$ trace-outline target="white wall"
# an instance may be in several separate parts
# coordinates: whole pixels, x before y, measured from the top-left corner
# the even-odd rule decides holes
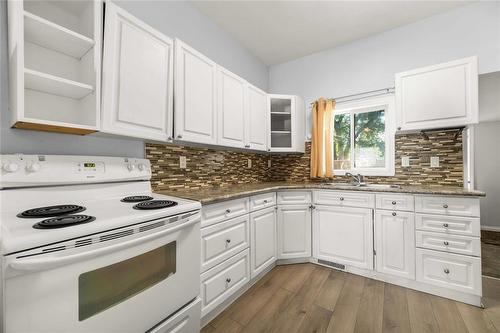
[[[451,11],[329,50],[270,67],[269,91],[275,93],[298,94],[304,98],[306,105],[320,97],[335,97],[394,86],[394,74],[401,71],[478,54],[480,73],[488,73],[500,70],[500,2],[482,2],[460,7]],[[308,109],[308,130],[310,121]]]
[[[208,56],[218,63],[246,79],[266,91],[268,82],[268,68],[229,35],[209,19],[203,15],[187,1],[164,1],[119,1],[119,5],[160,31],[171,37],[178,37]],[[8,65],[7,34],[7,18],[6,1],[0,0],[0,149],[0,153],[53,154],[98,155],[134,157],[144,157],[144,144],[142,140],[96,137],[92,135],[88,136],[77,136],[61,134],[14,129],[9,128],[10,118],[8,110]]]

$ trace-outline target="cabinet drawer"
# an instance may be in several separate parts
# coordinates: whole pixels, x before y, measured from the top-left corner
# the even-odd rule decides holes
[[[249,282],[250,276],[249,254],[249,250],[247,249],[232,257],[226,261],[202,274],[201,275],[201,296],[203,301],[202,306],[202,316],[204,316],[224,301],[235,292]]]
[[[414,211],[414,199],[413,195],[395,194],[376,194],[376,208],[381,209],[393,210],[406,211]]]
[[[436,232],[469,236],[473,236],[480,237],[480,218],[464,217],[459,217],[439,215],[416,214],[415,225],[417,230]]]
[[[276,205],[276,194],[277,193],[274,192],[270,193],[266,193],[258,195],[251,196],[250,199],[250,210],[253,211],[269,207]]]
[[[201,212],[201,226],[204,227],[220,222],[224,220],[246,214],[249,212],[249,197],[226,201],[219,203],[203,206]]]
[[[417,281],[434,285],[462,292],[469,293],[481,296],[481,263],[480,258],[421,249],[416,249],[416,273]]]
[[[342,191],[334,191],[328,190],[326,191],[314,191],[313,196],[315,204],[344,206],[357,207],[374,208],[375,204],[375,195],[371,193],[365,193]]]
[[[233,255],[249,247],[249,221],[248,214],[207,227],[201,229],[201,270],[203,272],[211,268],[227,259]]]
[[[415,198],[415,211],[419,213],[439,214],[448,215],[468,216],[479,217],[479,198],[450,197],[440,196],[423,196],[417,195]]]
[[[284,191],[282,192],[278,192],[277,195],[277,203],[280,204],[310,204],[311,202],[311,192],[309,191]]]
[[[422,231],[416,231],[416,246],[422,248],[447,252],[475,256],[480,256],[481,252],[481,248],[480,239],[476,237],[472,237],[455,235]]]

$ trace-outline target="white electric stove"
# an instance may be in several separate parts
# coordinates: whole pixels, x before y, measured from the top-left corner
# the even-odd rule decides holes
[[[0,199],[1,241],[3,280],[3,330],[8,332],[144,332],[148,330],[165,333],[178,324],[171,322],[181,310],[188,314],[182,316],[185,325],[195,332],[199,327],[199,309],[200,229],[200,206],[198,202],[152,193],[150,184],[151,172],[149,161],[144,159],[104,157],[41,155],[1,155]]]

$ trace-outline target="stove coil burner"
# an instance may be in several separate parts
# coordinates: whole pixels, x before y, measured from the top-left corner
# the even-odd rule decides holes
[[[121,202],[130,202],[132,203],[137,202],[141,202],[151,200],[154,198],[150,196],[129,196],[122,199],[121,198]]]
[[[87,215],[65,215],[67,216],[56,217],[44,220],[37,223],[33,225],[33,228],[38,229],[51,229],[62,228],[80,224],[88,223],[93,221],[97,218]]]
[[[173,207],[177,205],[178,203],[173,201],[167,200],[151,200],[147,201],[141,202],[133,206],[134,209],[143,210],[150,210]]]
[[[66,205],[58,205],[43,207],[35,208],[27,210],[17,215],[18,217],[25,218],[34,218],[53,217],[70,214],[78,213],[83,211],[87,208],[77,205],[68,204]]]

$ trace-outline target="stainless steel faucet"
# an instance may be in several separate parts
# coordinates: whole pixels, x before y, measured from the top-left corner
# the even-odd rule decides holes
[[[352,182],[357,186],[362,186],[364,183],[364,176],[360,174],[354,175],[348,172],[345,175],[349,177],[352,177]]]

